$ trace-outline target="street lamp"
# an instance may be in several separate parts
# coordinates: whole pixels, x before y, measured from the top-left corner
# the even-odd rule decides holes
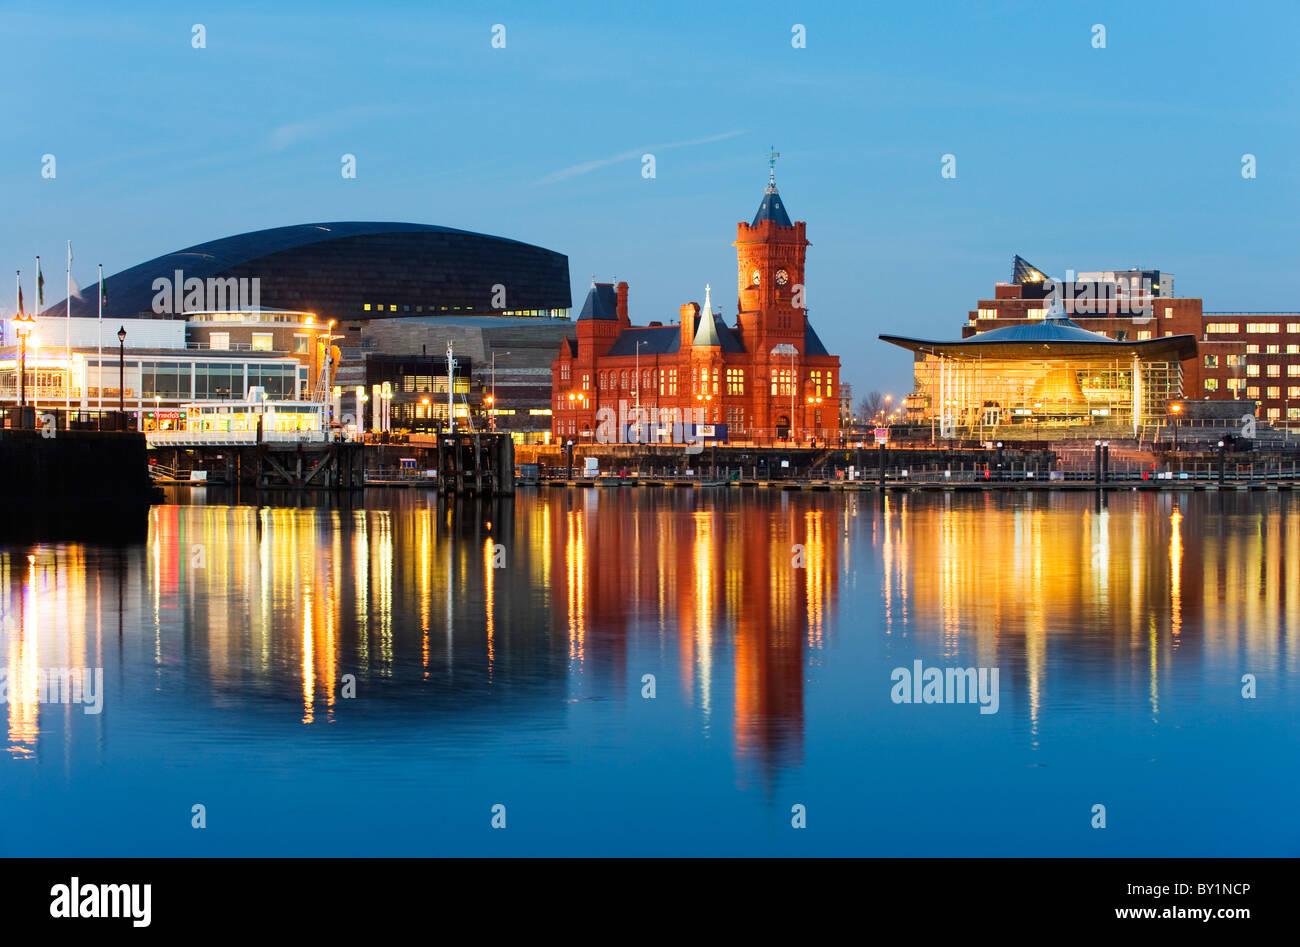
[[[24,424],[25,418],[25,358],[27,340],[35,326],[35,317],[21,312],[13,320],[15,331],[20,341],[20,364],[18,378],[18,384],[20,415],[20,426]]]
[[[635,407],[639,410],[639,396],[641,388],[639,369],[639,350],[642,345],[647,344],[645,339],[636,341],[635,362]]]
[[[490,408],[489,421],[490,429],[495,430],[496,403],[495,392],[495,359],[497,354],[494,350],[492,353],[491,376],[491,394],[488,400]],[[512,353],[508,351],[502,354],[507,357]]]
[[[122,429],[125,429],[124,401],[124,342],[127,334],[123,324],[118,330],[117,335],[119,342],[119,423]]]
[[[1180,403],[1175,402],[1170,406],[1170,410],[1174,417],[1173,432],[1173,450],[1177,451],[1177,432],[1178,434],[1177,420],[1182,411],[1183,407]]]

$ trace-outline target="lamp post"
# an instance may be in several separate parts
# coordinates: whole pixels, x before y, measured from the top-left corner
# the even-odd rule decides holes
[[[496,402],[495,391],[495,359],[497,354],[494,350],[492,353],[491,376],[491,393],[489,397],[490,414],[489,415],[489,429],[495,431]],[[506,357],[510,356],[511,351],[503,353]]]
[[[124,402],[124,342],[127,334],[123,324],[118,330],[117,335],[119,342],[119,421],[120,429],[125,429]]]
[[[635,362],[635,375],[636,381],[634,382],[635,388],[635,406],[639,413],[639,396],[641,388],[639,370],[639,351],[641,346],[647,343],[644,339],[636,341]]]
[[[25,359],[27,340],[35,325],[34,317],[20,312],[13,320],[15,331],[18,336],[20,344],[20,360],[18,377],[19,427],[25,426],[25,408],[26,404],[25,395]]]
[[[1182,405],[1176,402],[1171,405],[1170,410],[1173,415],[1173,450],[1176,451],[1177,449],[1178,418],[1182,411]]]

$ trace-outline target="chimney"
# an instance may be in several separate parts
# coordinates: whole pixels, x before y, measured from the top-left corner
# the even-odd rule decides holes
[[[616,289],[617,299],[616,306],[616,310],[619,322],[625,326],[629,326],[630,322],[628,308],[628,283],[624,281],[617,283]]]
[[[681,323],[681,351],[687,351],[693,343],[697,316],[701,308],[698,303],[693,302],[681,305],[679,312]]]

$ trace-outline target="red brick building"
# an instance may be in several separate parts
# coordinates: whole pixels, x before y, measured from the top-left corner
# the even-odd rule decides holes
[[[1300,313],[1245,313],[1203,312],[1201,298],[1161,297],[1154,292],[1114,293],[1108,287],[1062,282],[1062,303],[1070,318],[1084,328],[1118,340],[1135,341],[1188,334],[1198,339],[1196,355],[1182,362],[1183,399],[1242,400],[1256,404],[1259,418],[1275,426],[1300,427]],[[1002,326],[1030,323],[1043,318],[1048,306],[1046,277],[1017,256],[1011,282],[995,284],[993,298],[978,300],[976,310],[968,312],[963,338]]]
[[[559,440],[616,442],[641,441],[672,443],[698,439],[756,443],[834,443],[839,437],[839,358],[830,355],[808,321],[804,298],[806,223],[790,221],[772,176],[753,222],[737,224],[738,295],[736,320],[730,326],[715,312],[707,285],[704,306],[694,301],[681,306],[677,324],[650,321],[646,326],[632,326],[628,313],[628,284],[593,283],[575,325],[576,338],[565,339],[553,364],[553,434]]]

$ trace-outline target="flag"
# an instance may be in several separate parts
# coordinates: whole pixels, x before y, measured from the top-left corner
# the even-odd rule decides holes
[[[24,304],[22,290],[20,285],[18,291],[18,306],[19,314],[22,314],[24,311]]]
[[[37,281],[38,301],[37,306],[38,310],[43,306],[44,302],[43,292],[44,280],[38,264],[38,277]]]
[[[80,288],[74,278],[72,278],[69,273],[69,297],[81,300],[82,298]]]
[[[103,283],[101,278],[100,284],[101,304],[104,306],[106,306],[108,302],[108,298],[106,290]]]

